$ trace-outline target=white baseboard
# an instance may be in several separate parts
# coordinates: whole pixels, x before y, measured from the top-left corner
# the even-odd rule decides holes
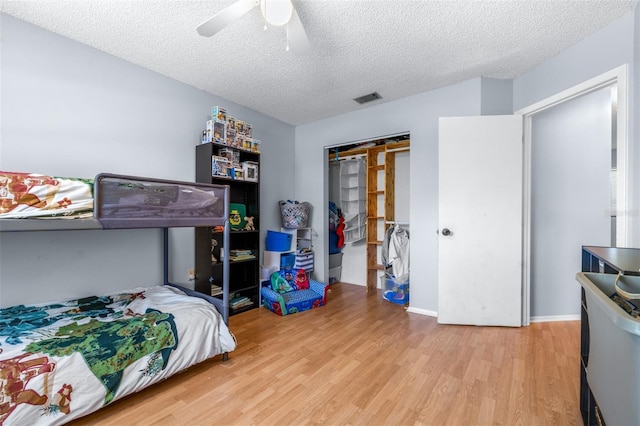
[[[538,322],[551,322],[574,321],[580,321],[581,319],[580,314],[574,315],[567,315],[547,316],[543,316],[531,317],[530,321],[531,323]],[[412,307],[408,307],[406,310],[407,312],[427,316],[433,317],[437,318],[437,312],[435,311]]]
[[[412,307],[410,307],[406,309],[408,313],[412,313],[433,317],[437,317],[437,312],[435,311],[428,310]]]
[[[549,322],[572,321],[578,321],[581,319],[580,314],[575,315],[569,315],[547,316],[541,316],[531,317],[530,320],[531,323],[538,322]]]

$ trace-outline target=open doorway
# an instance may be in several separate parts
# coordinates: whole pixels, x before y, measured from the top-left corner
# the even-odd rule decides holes
[[[329,282],[339,281],[359,285],[366,286],[368,291],[379,288],[380,278],[384,272],[382,253],[385,231],[394,223],[400,223],[408,229],[410,225],[409,210],[409,171],[410,139],[408,133],[340,144],[326,147],[329,210],[328,263],[327,261]],[[340,221],[342,221],[342,235],[340,235]]]
[[[579,286],[573,285],[575,273],[580,270],[580,245],[596,245],[625,247],[629,236],[626,220],[627,204],[630,197],[627,183],[632,173],[627,152],[627,101],[628,97],[627,66],[621,66],[517,112],[525,118],[525,178],[523,302],[523,325],[528,325],[531,317],[538,321],[579,318],[580,307]],[[573,306],[574,315],[556,316],[559,306]]]

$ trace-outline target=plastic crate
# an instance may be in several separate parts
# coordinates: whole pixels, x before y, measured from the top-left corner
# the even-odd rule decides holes
[[[337,266],[339,267],[331,268],[329,270],[329,283],[332,284],[340,281],[342,266]]]
[[[342,258],[343,254],[341,251],[340,253],[330,254],[329,257],[329,267],[330,269],[338,267],[341,267],[342,263]]]
[[[280,258],[280,265],[281,269],[289,269],[293,268],[296,262],[296,256],[293,252],[289,254],[282,254]]]
[[[396,304],[404,305],[409,303],[409,280],[401,284],[396,283],[393,279],[385,276],[380,277],[383,296],[383,299]]]
[[[266,250],[271,251],[290,251],[291,247],[292,234],[268,230],[266,240]]]

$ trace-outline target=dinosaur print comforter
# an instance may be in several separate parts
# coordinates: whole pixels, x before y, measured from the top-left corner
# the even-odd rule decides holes
[[[203,300],[188,296],[172,286],[147,287],[110,295],[90,297],[59,302],[26,306],[21,305],[0,309],[0,425],[12,425],[61,424],[90,413],[118,399],[164,379],[190,366],[222,353],[235,350],[235,341],[215,307]]]

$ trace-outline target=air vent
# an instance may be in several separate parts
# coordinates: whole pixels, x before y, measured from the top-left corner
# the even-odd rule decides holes
[[[379,93],[375,92],[353,99],[360,104],[363,104],[369,102],[380,99],[382,99],[382,97]]]

